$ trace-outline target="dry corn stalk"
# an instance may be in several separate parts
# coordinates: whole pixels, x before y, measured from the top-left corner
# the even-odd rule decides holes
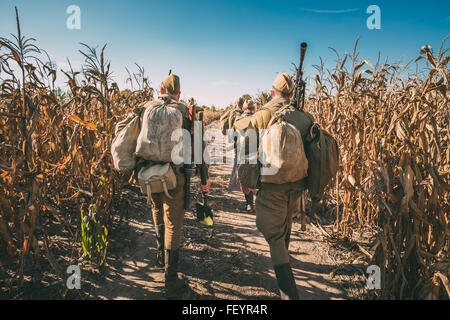
[[[405,78],[399,75],[403,68],[399,65],[377,63],[374,68],[368,60],[358,61],[357,40],[353,55],[346,55],[343,60],[338,56],[338,62],[327,78],[323,65],[315,66],[320,73],[315,77],[316,91],[308,98],[307,109],[314,114],[321,125],[338,139],[341,152],[341,168],[334,190],[329,192],[328,197],[337,206],[337,227],[342,237],[350,237],[355,230],[367,227],[380,227],[379,233],[372,263],[379,265],[383,275],[383,285],[380,298],[428,298],[432,289],[441,284],[440,298],[448,294],[447,281],[437,281],[436,272],[448,278],[450,265],[449,248],[450,225],[449,216],[449,171],[450,155],[448,63],[450,56],[444,47],[447,37],[436,54],[429,45],[423,47],[417,60],[425,60],[428,66],[415,75]],[[352,64],[351,71],[347,72],[346,65],[349,60]]]
[[[120,93],[118,85],[110,81],[110,64],[104,56],[105,46],[100,52],[84,44],[80,52],[85,59],[83,72],[74,71],[69,62],[70,70],[64,71],[70,91],[66,98],[60,97],[54,86],[56,79],[56,68],[45,53],[34,44],[34,40],[22,37],[17,14],[17,37],[12,40],[0,37],[0,245],[6,244],[9,254],[17,257],[17,272],[15,276],[21,285],[29,262],[30,252],[34,267],[42,256],[46,256],[57,274],[61,276],[61,270],[49,251],[50,239],[48,224],[58,223],[72,235],[79,234],[70,229],[75,224],[79,226],[80,211],[95,203],[97,209],[97,218],[103,225],[110,226],[111,218],[120,196],[122,180],[113,169],[111,156],[109,150],[114,130],[114,126],[118,119],[153,97],[153,89],[148,86],[148,80],[143,80],[139,90]],[[48,62],[41,62],[41,57],[48,58]],[[139,73],[135,79],[145,76]]]

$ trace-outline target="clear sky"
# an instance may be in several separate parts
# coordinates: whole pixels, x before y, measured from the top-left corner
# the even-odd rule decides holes
[[[258,89],[269,89],[277,72],[292,72],[291,62],[298,62],[300,41],[308,42],[305,74],[312,77],[316,72],[311,66],[318,63],[320,55],[330,65],[335,64],[335,56],[328,47],[333,47],[340,53],[351,52],[356,39],[361,36],[359,48],[360,57],[375,62],[379,51],[393,63],[403,57],[406,61],[417,56],[422,45],[429,44],[437,51],[445,36],[450,34],[450,0],[408,1],[294,1],[200,0],[144,1],[56,0],[46,1],[24,0],[0,0],[0,36],[8,36],[15,31],[14,6],[18,6],[23,32],[26,36],[37,38],[39,46],[48,51],[53,60],[63,69],[67,69],[66,56],[78,69],[83,59],[77,50],[81,48],[80,43],[103,46],[107,42],[106,56],[111,60],[116,82],[122,90],[126,87],[126,66],[131,70],[136,70],[135,62],[145,67],[153,87],[157,88],[170,69],[181,77],[182,97],[193,97],[201,104],[224,107],[244,93],[255,94]],[[66,10],[69,5],[78,5],[81,10],[81,30],[69,30],[66,26],[67,15]],[[371,15],[365,12],[369,5],[378,5],[381,10],[381,30],[368,30],[366,20]],[[59,83],[66,79],[59,73]]]

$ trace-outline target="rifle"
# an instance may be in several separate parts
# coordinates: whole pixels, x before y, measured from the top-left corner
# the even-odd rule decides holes
[[[196,205],[197,221],[207,226],[212,227],[213,225],[213,213],[211,207],[208,206],[208,196],[202,192],[202,202],[198,202]],[[202,135],[202,162],[199,166],[199,170],[201,182],[202,185],[206,185],[208,177],[208,168],[204,161],[203,155],[205,146]],[[203,132],[203,112],[199,112],[199,120],[202,126],[202,134]]]
[[[305,97],[306,83],[303,79],[303,63],[307,48],[307,43],[303,41],[300,45],[300,61],[299,66],[296,70],[295,89],[293,105],[298,110],[304,110],[304,101]],[[301,230],[304,231],[306,230],[306,211],[305,194],[305,190],[303,189],[300,196],[300,208],[298,208],[300,212],[301,218]]]
[[[189,109],[188,121],[190,125],[191,141],[191,159],[190,163],[186,164],[184,164],[183,168],[183,172],[185,176],[184,193],[184,204],[185,210],[189,210],[190,206],[190,181],[192,176],[196,174],[197,170],[195,166],[192,163],[193,146],[192,139],[194,127],[195,119],[195,105],[192,105]]]
[[[297,68],[294,63],[294,67],[296,67],[296,74],[294,94],[294,98],[293,103],[296,109],[301,110],[303,110],[304,104],[305,95],[306,83],[303,79],[303,63],[307,48],[307,44],[306,42],[302,42],[300,46],[300,63],[298,68]]]

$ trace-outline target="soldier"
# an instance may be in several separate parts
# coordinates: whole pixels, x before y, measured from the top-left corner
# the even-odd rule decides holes
[[[166,295],[169,299],[175,298],[183,284],[179,279],[177,273],[183,221],[185,212],[184,201],[184,189],[185,179],[183,171],[183,165],[175,165],[171,163],[177,178],[177,185],[175,189],[168,192],[173,199],[168,198],[164,193],[155,193],[151,195],[153,221],[155,225],[157,242],[157,265],[164,266],[165,284]],[[192,121],[189,120],[189,111],[187,106],[179,101],[180,95],[180,81],[178,76],[171,74],[161,84],[160,91],[161,95],[160,100],[154,103],[162,103],[162,99],[168,106],[176,108],[183,114],[183,128],[191,132]],[[202,186],[202,190],[209,193],[209,182],[207,186]]]
[[[222,128],[221,130],[223,135],[226,135],[228,130],[233,128],[233,125],[237,116],[243,113],[244,100],[241,96],[237,101],[235,106],[230,106],[228,110],[221,116],[220,121],[222,124]]]
[[[256,220],[257,228],[261,231],[269,245],[271,258],[280,291],[281,299],[297,300],[299,297],[290,263],[288,249],[292,223],[292,215],[296,208],[296,204],[301,192],[304,188],[304,179],[296,182],[281,184],[262,183],[256,195]],[[273,84],[273,99],[252,116],[248,118],[241,119],[235,123],[235,130],[245,130],[248,128],[254,128],[258,130],[266,129],[274,113],[284,106],[291,103],[290,99],[293,97],[294,84],[289,75],[285,73],[278,74]],[[312,123],[311,116],[301,111],[295,110],[286,115],[286,121],[291,122],[301,132],[304,142],[308,131]]]
[[[234,164],[228,187],[230,191],[236,191],[241,190],[244,194],[246,201],[246,206],[245,211],[249,213],[254,212],[254,197],[253,190],[246,187],[239,183],[237,175],[237,158],[238,156],[236,150],[236,144],[234,149],[235,155]],[[250,101],[245,101],[242,108],[243,112],[244,113],[236,115],[235,121],[239,121],[239,120],[250,116],[254,114],[255,110],[254,102]]]

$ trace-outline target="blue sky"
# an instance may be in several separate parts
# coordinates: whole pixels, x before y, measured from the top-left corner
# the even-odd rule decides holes
[[[79,67],[83,60],[78,51],[81,42],[92,45],[108,44],[106,55],[111,60],[116,82],[124,90],[126,75],[125,66],[135,71],[135,62],[145,67],[153,86],[157,87],[170,68],[181,77],[182,97],[194,97],[200,104],[225,106],[244,93],[255,94],[258,89],[269,89],[277,72],[292,72],[291,62],[298,62],[300,41],[309,42],[305,73],[312,78],[316,72],[311,65],[319,63],[319,56],[325,59],[328,65],[335,64],[335,54],[327,47],[333,47],[341,54],[352,51],[356,39],[361,36],[359,47],[360,56],[375,63],[379,52],[393,62],[403,57],[405,62],[417,56],[422,45],[429,44],[437,51],[445,36],[450,34],[450,0],[412,1],[265,1],[234,1],[204,0],[192,1],[137,1],[61,0],[45,1],[23,0],[0,0],[0,36],[7,36],[15,31],[14,6],[18,7],[24,35],[37,38],[39,46],[45,49],[59,66],[66,70],[65,57],[69,58],[75,67]],[[67,13],[66,8],[73,4],[81,8],[81,30],[70,30],[66,28]],[[381,10],[381,30],[369,30],[366,25],[368,5],[378,5]],[[58,83],[62,83],[65,79],[60,73]]]

